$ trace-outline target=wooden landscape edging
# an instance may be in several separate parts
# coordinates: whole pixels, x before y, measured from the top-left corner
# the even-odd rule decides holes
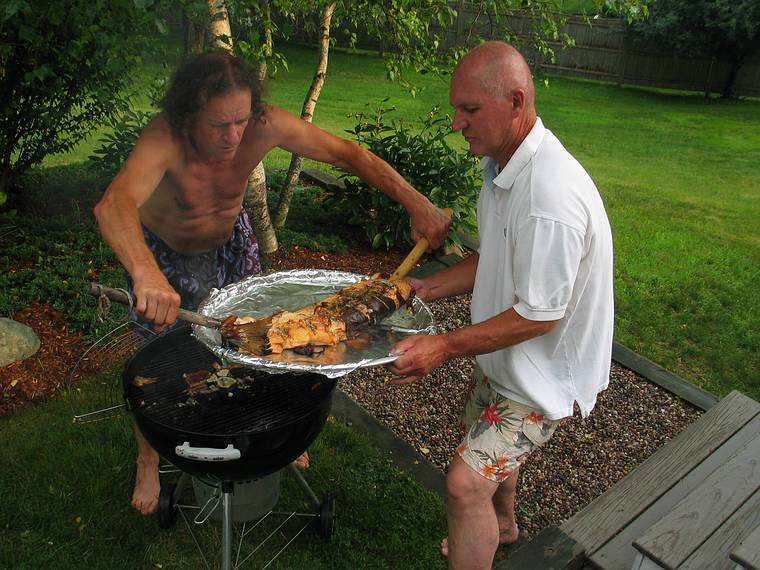
[[[705,411],[713,407],[719,400],[716,396],[690,383],[657,364],[640,355],[629,348],[617,342],[613,342],[612,359],[619,364],[629,369],[655,384],[697,407]]]
[[[339,389],[334,393],[331,412],[337,419],[366,436],[371,444],[387,453],[398,468],[413,475],[419,484],[428,490],[437,494],[443,499],[445,498],[445,474],[408,443],[401,439],[397,435]]]

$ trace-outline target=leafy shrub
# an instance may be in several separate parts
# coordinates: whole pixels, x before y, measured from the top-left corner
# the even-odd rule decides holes
[[[18,0],[4,3],[0,14],[0,147],[4,149],[0,159],[0,196],[14,187],[21,174],[42,161],[47,155],[71,150],[97,126],[126,107],[126,91],[134,68],[155,44],[157,26],[159,22],[154,2],[136,2],[132,0],[70,0],[66,2],[43,0],[32,2]]]
[[[125,281],[124,272],[112,251],[100,236],[91,209],[111,177],[80,164],[55,167],[36,168],[26,172],[20,180],[25,190],[23,208],[0,212],[0,316],[11,317],[19,310],[29,306],[36,298],[65,314],[68,327],[86,334],[88,341],[98,338],[126,319],[126,310],[120,305],[113,303],[106,322],[99,322],[97,315],[97,300],[88,293],[88,283],[91,279],[113,287],[124,287]]]
[[[110,286],[123,287],[124,274],[110,249],[102,241],[92,220],[81,220],[77,225],[58,218],[42,218],[19,215],[13,211],[0,214],[0,261],[0,316],[12,317],[16,311],[29,305],[37,298],[66,314],[68,323],[78,330],[83,331],[95,338],[108,330],[109,324],[97,322],[96,300],[88,294],[88,281],[93,278]],[[112,307],[113,317],[119,314],[121,307]]]
[[[346,252],[349,246],[340,234],[341,222],[341,214],[323,206],[327,195],[323,189],[319,188],[299,186],[293,196],[291,203],[291,210],[298,215],[289,217],[287,226],[277,231],[278,240],[280,247],[286,250],[296,246],[315,251],[321,251],[329,253]],[[267,173],[268,184],[271,191],[268,196],[270,211],[276,204],[279,193],[285,182],[286,174],[283,170]]]
[[[278,239],[280,247],[285,250],[289,250],[296,246],[312,251],[319,251],[327,253],[342,253],[348,250],[347,244],[339,237],[331,234],[319,233],[312,234],[293,230],[287,227],[278,230]]]
[[[108,122],[114,131],[106,134],[99,139],[100,146],[88,157],[90,164],[103,171],[114,174],[119,170],[133,148],[143,130],[153,116],[153,113],[139,110],[126,109],[120,116],[110,118]],[[160,78],[153,81],[147,93],[152,106],[157,108],[167,84],[166,78]]]
[[[349,130],[360,144],[388,162],[413,186],[439,207],[447,207],[453,210],[452,229],[474,234],[477,195],[481,180],[476,157],[457,151],[450,146],[445,138],[451,134],[449,118],[441,115],[437,107],[421,118],[423,126],[418,130],[399,121],[386,122],[385,114],[393,109],[384,109],[385,98],[373,112],[355,114],[359,121],[353,130]],[[346,187],[345,191],[328,198],[326,206],[339,208],[345,214],[344,219],[350,224],[363,227],[374,248],[389,248],[411,241],[409,216],[403,207],[355,176],[345,175],[344,180]],[[454,232],[450,232],[449,242],[460,244]]]
[[[128,110],[119,117],[109,121],[114,131],[106,134],[99,139],[100,146],[94,150],[92,155],[88,157],[91,164],[97,168],[110,173],[116,173],[126,159],[136,143],[141,133],[151,118],[153,114],[137,110]]]

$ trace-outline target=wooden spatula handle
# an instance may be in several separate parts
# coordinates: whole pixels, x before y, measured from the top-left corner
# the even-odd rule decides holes
[[[416,264],[428,248],[429,244],[428,240],[423,237],[417,242],[415,246],[389,278],[392,280],[397,280],[405,277],[408,273]]]
[[[405,277],[416,264],[428,248],[429,247],[429,243],[427,239],[423,237],[417,242],[415,246],[389,278],[392,280],[396,280]],[[450,218],[453,212],[452,208],[444,208],[443,210],[447,215]]]

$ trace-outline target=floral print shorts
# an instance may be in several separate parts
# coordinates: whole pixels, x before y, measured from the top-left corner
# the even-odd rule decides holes
[[[546,420],[543,415],[532,407],[509,399],[497,393],[476,366],[473,383],[462,413],[462,428],[465,435],[457,451],[465,463],[481,475],[497,483],[505,480],[519,465],[523,463],[534,449],[549,440],[561,420]]]

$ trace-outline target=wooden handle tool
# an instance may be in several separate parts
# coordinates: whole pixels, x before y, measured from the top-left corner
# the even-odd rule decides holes
[[[415,246],[389,278],[392,280],[399,280],[406,276],[409,272],[416,264],[429,247],[429,243],[427,239],[423,237],[417,242]],[[450,208],[442,209],[450,218],[453,212]]]
[[[131,306],[135,303],[128,292],[124,290],[110,288],[91,281],[89,288],[90,294],[96,297],[104,295],[111,300],[122,304]],[[221,321],[179,307],[178,312],[178,318],[184,321],[199,325],[218,329],[221,325]]]

